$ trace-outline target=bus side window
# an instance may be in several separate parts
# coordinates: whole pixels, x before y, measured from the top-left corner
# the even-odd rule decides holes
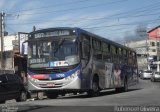
[[[82,35],[82,51],[81,55],[82,53],[82,58],[87,59],[89,59],[90,55],[90,37],[86,35]]]
[[[102,43],[102,50],[103,54],[102,52],[103,56],[103,60],[109,62],[111,62],[111,58],[110,49],[110,45],[106,43]]]
[[[94,55],[94,58],[98,60],[102,60],[102,52],[101,45],[101,41],[94,39],[93,40],[93,45],[94,53],[93,51]]]
[[[118,64],[119,63],[118,54],[118,48],[114,46],[111,46],[112,55],[113,61],[113,63],[117,63]]]
[[[122,48],[120,48],[118,49],[119,59],[119,63],[122,64],[123,64],[123,54],[122,56],[123,53]]]
[[[115,55],[116,59],[116,63],[119,64],[119,49],[120,48],[116,47],[116,57]]]
[[[136,56],[135,52],[132,52],[132,66],[135,67],[136,67],[136,64],[137,60],[136,62]]]
[[[122,53],[123,57],[123,63],[126,64],[127,64],[128,58],[127,54],[127,50],[125,49],[123,49],[123,55]]]
[[[132,53],[130,50],[128,53],[128,65],[132,66],[133,62]]]
[[[133,64],[134,67],[138,66],[137,65],[137,64],[136,61],[137,63],[136,59],[137,61],[136,57],[136,53],[134,52],[132,52]]]

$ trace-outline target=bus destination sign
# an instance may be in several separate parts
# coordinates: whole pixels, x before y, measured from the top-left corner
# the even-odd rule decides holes
[[[38,33],[34,34],[34,37],[37,38],[49,37],[58,36],[63,36],[70,35],[70,32],[67,30],[59,30],[59,31],[45,32]]]

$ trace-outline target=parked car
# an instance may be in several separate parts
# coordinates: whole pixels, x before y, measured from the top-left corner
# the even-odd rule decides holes
[[[16,101],[25,101],[27,98],[27,92],[20,77],[18,75],[14,74],[1,74],[0,77],[0,101],[1,103],[6,101],[7,100],[16,99]]]
[[[152,71],[148,70],[143,70],[140,75],[140,78],[143,79],[150,79],[153,74]]]
[[[155,82],[153,81],[158,81],[159,80],[160,82],[160,72],[154,72],[154,73],[151,78],[151,81]]]

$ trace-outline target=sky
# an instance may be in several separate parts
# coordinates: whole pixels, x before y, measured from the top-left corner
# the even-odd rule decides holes
[[[5,30],[10,34],[14,34],[18,32],[31,32],[34,25],[38,31],[38,29],[57,27],[79,27],[96,34],[108,39],[121,43],[125,42],[124,36],[131,35],[135,33],[135,29],[140,25],[146,25],[147,29],[148,30],[160,24],[160,0],[0,0],[0,11],[6,13],[5,20]]]

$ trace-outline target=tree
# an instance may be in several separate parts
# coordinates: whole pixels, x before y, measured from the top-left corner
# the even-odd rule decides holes
[[[147,26],[144,24],[139,24],[134,31],[129,31],[131,32],[127,31],[125,33],[124,38],[125,42],[136,41],[142,40],[146,40],[147,38]]]
[[[136,29],[135,32],[135,33],[137,40],[146,40],[147,38],[147,26],[144,24],[139,24]]]

